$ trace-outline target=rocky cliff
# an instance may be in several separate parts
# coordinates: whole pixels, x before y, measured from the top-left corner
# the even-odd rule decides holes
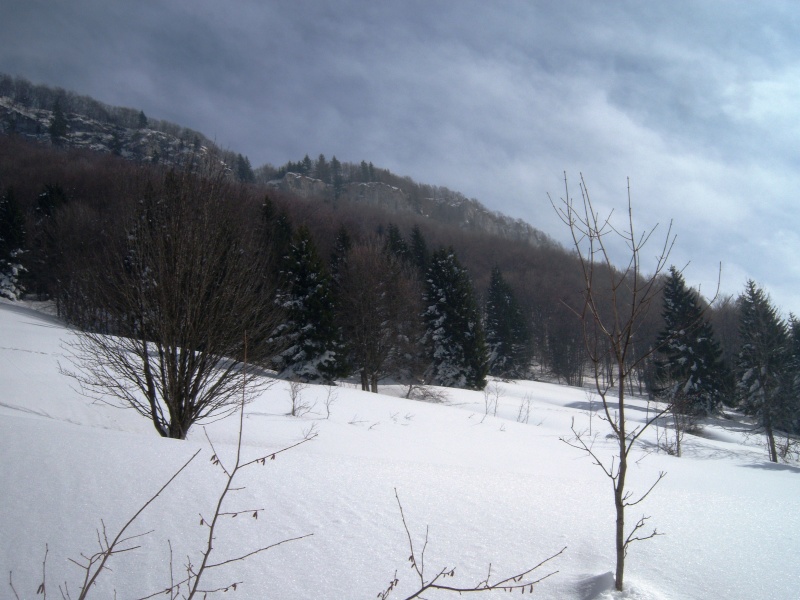
[[[14,134],[39,141],[58,143],[70,148],[83,148],[91,151],[113,153],[132,160],[165,164],[178,164],[194,153],[207,151],[210,144],[203,136],[190,130],[177,128],[175,133],[169,133],[152,127],[145,123],[141,126],[131,127],[116,124],[111,120],[100,120],[67,110],[63,112],[66,127],[64,135],[54,139],[51,133],[51,125],[54,119],[54,111],[42,108],[34,108],[15,101],[9,96],[0,96],[0,133]]]

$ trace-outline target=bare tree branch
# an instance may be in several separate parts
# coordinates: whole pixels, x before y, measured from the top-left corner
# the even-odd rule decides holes
[[[535,585],[559,572],[555,571],[533,580],[530,575],[548,562],[562,554],[566,550],[566,546],[558,552],[550,556],[531,568],[508,577],[492,582],[491,577],[492,569],[490,564],[486,578],[473,585],[462,586],[446,584],[442,582],[455,576],[455,568],[442,567],[432,578],[426,580],[424,555],[428,542],[429,530],[426,526],[425,540],[422,550],[418,556],[415,550],[413,540],[397,490],[395,488],[395,495],[400,512],[410,551],[409,561],[416,574],[419,581],[414,592],[404,600],[411,600],[415,598],[421,598],[423,593],[430,590],[437,590],[456,593],[460,595],[467,593],[478,593],[497,590],[510,592],[516,590],[532,592]],[[381,600],[388,600],[392,592],[398,588],[400,581],[395,570],[394,576],[387,587],[376,596]]]

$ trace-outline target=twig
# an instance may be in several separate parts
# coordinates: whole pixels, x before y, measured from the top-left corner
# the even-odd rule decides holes
[[[423,593],[430,590],[438,590],[460,594],[485,592],[495,590],[506,591],[510,592],[516,590],[532,593],[535,585],[559,572],[554,571],[536,579],[530,579],[530,574],[563,553],[566,547],[545,559],[533,567],[506,578],[490,583],[492,568],[490,563],[486,578],[471,586],[447,585],[439,582],[455,576],[455,568],[441,568],[430,580],[426,580],[425,573],[425,552],[428,544],[429,530],[426,525],[425,541],[418,558],[397,489],[394,490],[410,551],[409,561],[419,580],[418,588],[404,600],[411,600],[415,598],[421,598]],[[385,589],[376,596],[381,600],[387,600],[392,592],[398,587],[400,581],[395,570],[394,576]]]

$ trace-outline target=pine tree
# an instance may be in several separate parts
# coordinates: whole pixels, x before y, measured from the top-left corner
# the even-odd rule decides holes
[[[780,426],[792,434],[800,434],[800,321],[794,315],[790,314],[788,325],[789,340],[787,362],[785,370],[785,379],[784,388],[786,392],[785,397],[785,409],[780,420]]]
[[[275,272],[279,274],[283,268],[293,237],[293,228],[289,216],[283,211],[278,209],[267,194],[263,201],[261,213],[264,242],[264,249],[270,256]]]
[[[657,386],[656,393],[668,399],[673,405],[673,411],[684,415],[707,416],[717,411],[721,402],[724,374],[723,366],[720,361],[721,351],[696,293],[687,287],[681,273],[672,266],[664,290],[664,304],[662,314],[665,325],[657,340],[656,378]]]
[[[297,166],[299,167],[298,170],[301,175],[311,176],[313,168],[313,163],[307,153],[301,162]]]
[[[241,182],[250,183],[255,182],[255,176],[250,163],[249,159],[241,154],[238,154],[236,161],[236,169],[237,177]]]
[[[426,323],[425,341],[432,361],[431,372],[433,382],[444,386],[477,389],[483,389],[486,384],[488,357],[479,312],[468,273],[461,267],[453,250],[441,248],[433,254],[427,276],[425,298],[426,309],[423,315]]]
[[[418,271],[423,277],[427,271],[428,265],[430,258],[426,240],[418,225],[415,225],[412,230],[409,249],[411,254],[412,260]]]
[[[771,461],[778,462],[775,440],[775,429],[786,416],[786,402],[787,394],[785,372],[788,367],[789,339],[786,325],[780,318],[768,295],[751,280],[747,282],[745,292],[739,297],[741,347],[738,359],[738,384],[737,389],[740,402],[746,414],[754,416],[767,435],[769,456]]]
[[[25,269],[21,263],[21,257],[24,252],[25,236],[24,217],[15,199],[13,190],[9,187],[0,200],[0,296],[13,300],[19,300],[24,290],[20,282],[20,278]]]
[[[331,175],[330,166],[325,157],[324,154],[320,154],[315,166],[314,177],[326,183],[331,183]]]
[[[284,260],[282,289],[277,296],[277,302],[286,311],[287,320],[276,329],[272,340],[287,347],[275,360],[276,366],[283,375],[294,376],[307,381],[317,380],[330,381],[345,373],[344,356],[340,334],[334,320],[334,307],[330,278],[317,251],[307,227],[303,226],[297,231],[289,248],[289,252]]]
[[[520,378],[524,375],[528,361],[528,350],[529,332],[522,313],[511,288],[502,276],[499,267],[495,266],[492,271],[487,295],[485,332],[489,356],[489,373],[494,376],[505,378]]]
[[[335,287],[337,286],[346,267],[349,253],[353,247],[352,239],[346,227],[341,225],[336,235],[334,242],[334,247],[331,255],[330,266],[331,276]]]
[[[411,259],[411,254],[409,248],[400,231],[397,225],[391,223],[386,230],[386,239],[384,247],[384,251],[390,255],[405,263]]]
[[[341,163],[334,154],[330,163],[331,178],[334,194],[334,199],[338,199],[341,194],[344,184],[344,180]]]

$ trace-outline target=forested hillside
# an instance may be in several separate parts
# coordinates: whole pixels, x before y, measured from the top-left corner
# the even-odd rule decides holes
[[[373,392],[383,380],[483,389],[487,376],[544,378],[582,386],[589,362],[584,324],[580,318],[585,284],[576,255],[527,225],[490,212],[479,203],[444,188],[416,183],[365,161],[355,165],[323,156],[253,169],[245,156],[220,151],[198,133],[149,119],[140,111],[108,107],[88,98],[2,76],[0,90],[4,134],[0,136],[0,294],[13,299],[26,295],[54,301],[61,316],[84,329],[152,340],[181,318],[178,297],[199,315],[212,303],[240,306],[238,323],[208,321],[202,331],[225,334],[217,356],[234,356],[241,351],[239,327],[251,333],[251,357],[285,377],[318,382],[356,375]],[[666,397],[676,406],[675,429],[691,427],[691,418],[739,404],[769,433],[771,459],[778,460],[780,432],[800,432],[800,328],[793,316],[782,321],[765,291],[750,282],[740,298],[716,298],[713,304],[685,286],[679,270],[658,278],[651,309],[637,316],[635,341],[624,360],[637,367],[628,382],[634,392]],[[612,289],[598,297],[598,313],[614,311]],[[179,339],[185,347],[212,347],[209,337]],[[609,353],[598,374],[613,385],[612,361]],[[611,268],[597,266],[598,278]]]

